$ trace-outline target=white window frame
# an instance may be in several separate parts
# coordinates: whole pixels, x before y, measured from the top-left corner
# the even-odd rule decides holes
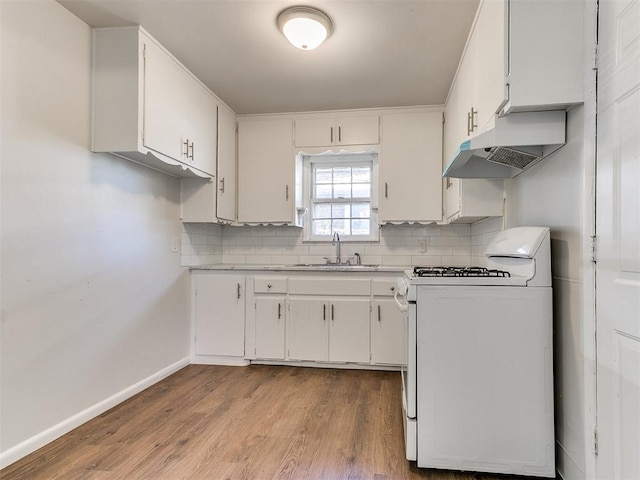
[[[304,233],[303,238],[308,241],[331,242],[333,235],[314,235],[312,227],[313,213],[313,172],[314,166],[332,167],[345,166],[354,166],[371,165],[371,197],[367,199],[354,198],[346,200],[345,203],[353,203],[370,202],[370,235],[340,235],[341,241],[350,242],[367,242],[379,240],[379,231],[377,205],[378,163],[378,157],[377,153],[370,151],[361,153],[328,153],[316,155],[300,153],[300,157],[302,161],[302,199],[303,207],[302,224]],[[340,199],[331,199],[327,203],[340,203]]]

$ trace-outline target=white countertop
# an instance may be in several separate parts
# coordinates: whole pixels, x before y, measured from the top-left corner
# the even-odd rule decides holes
[[[212,265],[207,265],[187,266],[191,270],[206,270],[229,271],[294,271],[298,272],[302,271],[317,272],[388,272],[401,273],[405,270],[411,268],[406,266],[376,265],[342,265],[338,266],[326,265],[263,265],[241,264],[214,264]]]

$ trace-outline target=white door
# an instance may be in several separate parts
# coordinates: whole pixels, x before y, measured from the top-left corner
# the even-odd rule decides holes
[[[236,215],[236,122],[235,115],[223,107],[218,107],[218,153],[217,172],[218,176],[217,201],[217,218],[232,222],[235,221]]]
[[[333,362],[346,362],[369,363],[370,329],[369,325],[370,307],[370,299],[345,299],[333,301],[330,306],[330,316],[331,322],[329,340],[329,360]]]
[[[257,297],[255,307],[255,352],[256,358],[269,359],[285,359],[285,296],[269,296],[267,297]]]
[[[597,359],[597,417],[598,439],[597,474],[599,479],[636,480],[640,478],[640,3],[636,0],[601,0],[599,26],[598,133],[596,223],[598,246],[596,273]]]
[[[196,296],[195,303],[196,329],[195,354],[202,355],[244,356],[244,301],[244,284],[245,280],[243,276],[212,275],[205,274],[196,276]]]
[[[186,74],[182,67],[151,41],[145,41],[144,80],[144,146],[181,162],[186,162],[184,155],[185,148],[181,142],[181,135],[185,127],[184,110],[185,95],[183,89]]]
[[[291,223],[293,219],[294,206],[293,202],[294,196],[293,184],[295,166],[294,161],[292,129],[292,120],[252,120],[239,122],[238,145],[238,219],[239,223]]]
[[[371,318],[371,363],[376,364],[384,364],[401,365],[406,362],[406,321],[405,314],[397,309],[394,299],[378,299],[373,301],[373,306]]]
[[[328,337],[329,319],[330,314],[329,303],[322,299],[314,298],[294,297],[289,299],[288,335],[289,359],[294,360],[325,361],[329,359]]]

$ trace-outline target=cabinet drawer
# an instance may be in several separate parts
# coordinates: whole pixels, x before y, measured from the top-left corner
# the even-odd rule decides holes
[[[254,277],[254,293],[287,293],[287,278],[273,277]]]
[[[374,296],[394,296],[397,280],[396,278],[386,278],[384,279],[374,279],[372,282],[372,292]]]
[[[302,278],[293,280],[289,287],[289,294],[314,295],[371,295],[371,281],[368,279],[342,279],[338,280],[334,278]]]

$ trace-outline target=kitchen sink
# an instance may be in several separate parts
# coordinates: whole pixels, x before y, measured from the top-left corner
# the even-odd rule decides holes
[[[375,268],[379,265],[369,264],[362,264],[358,265],[348,264],[341,264],[313,263],[301,263],[299,264],[295,264],[292,266],[297,267],[322,268],[329,268],[327,269],[336,268],[346,268],[350,269],[367,268]]]

